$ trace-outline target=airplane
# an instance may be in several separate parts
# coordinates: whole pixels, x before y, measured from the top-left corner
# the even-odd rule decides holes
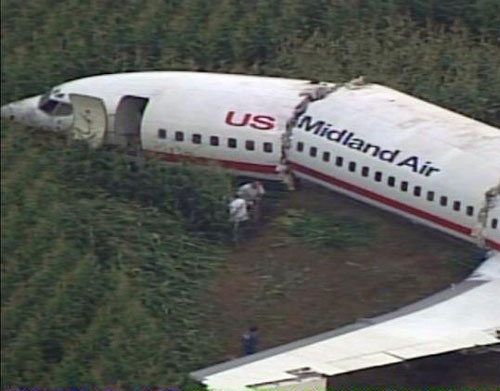
[[[268,180],[289,181],[291,176],[313,182],[361,201],[495,251],[500,251],[500,131],[496,128],[379,84],[366,83],[362,77],[346,83],[332,83],[307,80],[197,72],[158,71],[99,75],[66,82],[54,87],[42,95],[30,97],[1,107],[2,117],[25,125],[66,134],[76,139],[85,140],[92,146],[114,145],[135,156],[151,155],[173,164],[188,160],[198,164],[222,166],[237,174]],[[494,256],[495,262],[500,263],[500,257]]]
[[[94,147],[112,143],[133,152],[154,155],[172,163],[194,156],[197,163],[213,162],[240,174],[271,180],[280,180],[279,165],[285,163],[297,177],[309,180],[367,203],[390,211],[468,241],[481,242],[491,249],[500,250],[500,206],[500,133],[498,129],[386,87],[375,84],[336,84],[266,77],[188,72],[137,72],[88,77],[60,84],[44,94],[8,104],[1,108],[1,116],[26,125],[59,132],[70,132],[74,138],[87,140]],[[332,92],[319,99],[304,103],[304,98],[321,89]]]

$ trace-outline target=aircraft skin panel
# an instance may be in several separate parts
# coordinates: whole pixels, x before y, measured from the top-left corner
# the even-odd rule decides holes
[[[494,132],[489,141],[489,145],[497,151],[492,156],[460,149],[442,141],[438,138],[428,137],[412,129],[407,134],[399,135],[397,129],[397,118],[386,122],[373,122],[368,112],[360,116],[360,109],[344,111],[346,98],[340,101],[340,93],[336,93],[322,101],[312,104],[307,113],[311,120],[306,124],[299,125],[295,133],[296,137],[334,149],[339,153],[347,154],[352,158],[365,158],[384,165],[392,170],[414,180],[431,181],[435,179],[457,187],[470,184],[470,179],[475,178],[477,185],[481,187],[499,179],[500,167],[500,158],[498,152],[500,148],[500,137],[498,129],[492,128]],[[362,142],[376,146],[383,150],[395,152],[399,151],[392,161],[388,161],[389,155],[384,162],[379,156],[373,157],[371,152],[364,153],[356,149],[355,145],[348,146],[357,139]],[[326,122],[321,131],[326,128],[338,131],[333,137],[336,141],[331,141],[326,137],[313,133],[317,128],[307,132],[307,125],[315,125],[320,121]],[[404,162],[411,157],[416,157],[417,168],[418,172],[426,162],[430,162],[427,166],[436,168],[440,171],[433,171],[428,175],[413,171],[412,161]],[[347,137],[338,138],[338,134],[343,130],[347,130],[347,135],[352,132],[352,137],[349,143]],[[489,126],[485,125],[486,133],[490,134]],[[364,89],[360,89],[357,94],[363,93]],[[373,102],[374,107],[379,102]],[[435,128],[437,133],[441,128]]]
[[[263,164],[277,166],[280,155],[280,136],[284,129],[284,124],[295,106],[300,100],[298,96],[299,88],[272,91],[265,85],[248,89],[246,84],[214,87],[199,83],[195,86],[185,85],[170,89],[151,105],[145,116],[145,124],[143,144],[147,150],[159,152],[185,154],[205,158]],[[174,138],[168,136],[169,131],[173,137],[174,132],[183,132],[188,139],[196,133],[207,139],[197,145],[190,142],[176,142]],[[158,140],[157,131],[161,128],[167,130],[167,139]],[[218,137],[219,146],[208,145],[208,137]],[[251,151],[246,150],[245,145],[246,141],[255,141],[255,149]],[[267,153],[263,151],[263,143],[272,143],[272,153]],[[228,148],[228,139],[235,139],[238,147]],[[301,86],[306,82],[300,81]]]
[[[319,111],[321,105],[329,105],[336,100],[344,107],[348,106],[352,113],[363,113],[359,118],[365,120],[368,126],[374,121],[383,124],[394,124],[386,130],[388,135],[395,136],[404,136],[408,132],[416,133],[430,140],[439,141],[466,152],[482,155],[487,159],[493,158],[498,164],[499,160],[496,148],[499,144],[497,133],[498,129],[467,117],[416,98],[404,93],[376,84],[361,88],[343,91],[344,95],[340,94],[333,94],[317,104]],[[381,130],[385,128],[377,128],[377,133]],[[483,137],[477,137],[479,131]]]

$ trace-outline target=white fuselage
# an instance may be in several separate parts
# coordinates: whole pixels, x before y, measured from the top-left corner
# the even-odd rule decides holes
[[[484,204],[486,191],[500,185],[500,130],[380,85],[369,84],[358,88],[342,87],[324,99],[311,103],[294,128],[288,161],[295,175],[315,182],[358,199],[467,240],[474,240],[472,235],[478,226],[478,213]],[[172,162],[191,156],[204,164],[212,162],[241,173],[267,179],[280,179],[276,169],[280,159],[282,138],[286,122],[301,99],[300,93],[312,87],[309,81],[235,75],[180,72],[146,72],[97,76],[65,83],[55,88],[59,100],[70,102],[70,93],[102,99],[106,117],[104,134],[116,132],[114,120],[124,96],[140,97],[146,103],[140,114],[140,149]],[[489,208],[487,219],[480,230],[488,246],[500,251],[500,204]],[[13,111],[7,107],[2,108],[2,115]]]

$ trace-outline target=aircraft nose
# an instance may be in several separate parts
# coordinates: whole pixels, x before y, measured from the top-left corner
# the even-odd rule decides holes
[[[12,108],[10,104],[6,104],[8,105],[1,106],[0,110],[0,114],[1,118],[13,120],[15,117]]]
[[[32,126],[36,125],[33,121],[37,116],[37,106],[40,96],[33,97],[27,98],[17,101],[11,102],[1,107],[1,117],[15,122],[21,124]]]

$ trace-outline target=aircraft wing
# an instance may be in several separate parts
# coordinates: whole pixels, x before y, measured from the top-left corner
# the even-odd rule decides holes
[[[295,390],[294,384],[301,385],[301,390],[307,390],[307,383],[318,385],[327,377],[349,372],[462,349],[500,343],[500,253],[496,253],[486,261],[466,280],[444,291],[392,313],[361,321],[329,332],[194,372],[192,376],[207,385],[210,390],[286,390]],[[320,387],[313,390],[326,389]]]

